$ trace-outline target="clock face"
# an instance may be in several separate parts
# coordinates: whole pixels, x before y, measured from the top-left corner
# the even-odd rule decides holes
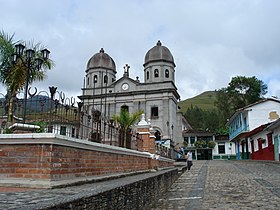
[[[124,90],[128,90],[129,86],[127,83],[124,83],[122,86],[123,91]]]

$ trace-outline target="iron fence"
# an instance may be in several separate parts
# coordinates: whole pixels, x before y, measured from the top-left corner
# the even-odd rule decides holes
[[[25,100],[20,95],[20,94],[13,98],[10,98],[0,92],[0,133],[7,133],[30,132],[39,132],[54,133],[80,139],[106,144],[123,147],[123,133],[118,125],[110,118],[104,115],[98,110],[94,109],[90,109],[81,102],[77,102],[74,97],[68,98],[63,91],[59,92],[56,87],[49,87],[49,92],[45,91],[39,91],[39,93],[35,87],[32,92],[30,87],[28,91],[28,96],[26,104],[26,111],[25,120],[26,124],[35,125],[32,127],[22,127],[24,114],[23,105]],[[138,150],[138,145],[141,140],[141,136],[137,135],[134,130],[129,130],[127,134],[127,143],[126,147],[131,149]],[[170,149],[162,145],[155,144],[156,153],[165,157],[170,157]],[[12,107],[11,111],[8,109]]]

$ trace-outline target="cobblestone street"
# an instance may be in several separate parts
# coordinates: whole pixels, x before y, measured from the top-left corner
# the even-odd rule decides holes
[[[245,161],[194,161],[194,165],[190,171],[186,171],[172,186],[170,190],[163,196],[158,201],[151,210],[168,209],[172,210],[197,209],[280,209],[280,163]]]
[[[232,209],[280,209],[280,166],[279,162],[233,161],[215,161],[194,161],[194,164],[190,171],[185,171],[166,193],[151,207],[146,210],[177,210],[224,209],[228,210]],[[113,180],[63,188],[51,189],[35,189],[13,188],[0,188],[0,209],[40,209],[51,205],[78,199],[91,195],[103,192],[125,184],[151,176],[150,173],[120,178],[117,182]]]

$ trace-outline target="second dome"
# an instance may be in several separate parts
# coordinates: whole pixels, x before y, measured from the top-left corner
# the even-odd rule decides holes
[[[163,46],[162,45],[160,41],[158,41],[156,45],[147,52],[145,56],[144,66],[145,66],[149,63],[155,61],[163,61],[171,63],[175,66],[174,59],[171,53],[167,47]]]

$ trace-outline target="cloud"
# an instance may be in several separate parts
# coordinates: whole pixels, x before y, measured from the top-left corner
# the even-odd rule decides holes
[[[138,75],[143,82],[143,66],[145,53],[154,46],[159,39],[173,54],[176,65],[176,84],[182,99],[190,98],[206,90],[214,90],[227,86],[232,77],[239,75],[246,76],[255,76],[265,82],[269,87],[269,95],[279,95],[279,89],[276,84],[279,80],[280,56],[280,43],[279,39],[280,31],[280,17],[278,13],[280,6],[280,2],[276,0],[238,0],[234,1],[226,0],[222,1],[218,0],[209,1],[199,0],[181,0],[177,1],[157,0],[117,1],[111,0],[97,1],[85,0],[81,1],[75,0],[45,1],[27,0],[23,1],[17,0],[0,0],[2,8],[0,22],[2,29],[9,34],[15,33],[15,38],[23,40],[33,40],[41,43],[50,49],[52,59],[56,62],[56,67],[48,72],[48,80],[33,85],[46,89],[53,85],[70,94],[79,95],[83,86],[86,65],[91,56],[98,52],[102,46],[116,63],[119,78],[123,73],[123,67],[127,62],[131,67],[131,77],[134,78]]]

